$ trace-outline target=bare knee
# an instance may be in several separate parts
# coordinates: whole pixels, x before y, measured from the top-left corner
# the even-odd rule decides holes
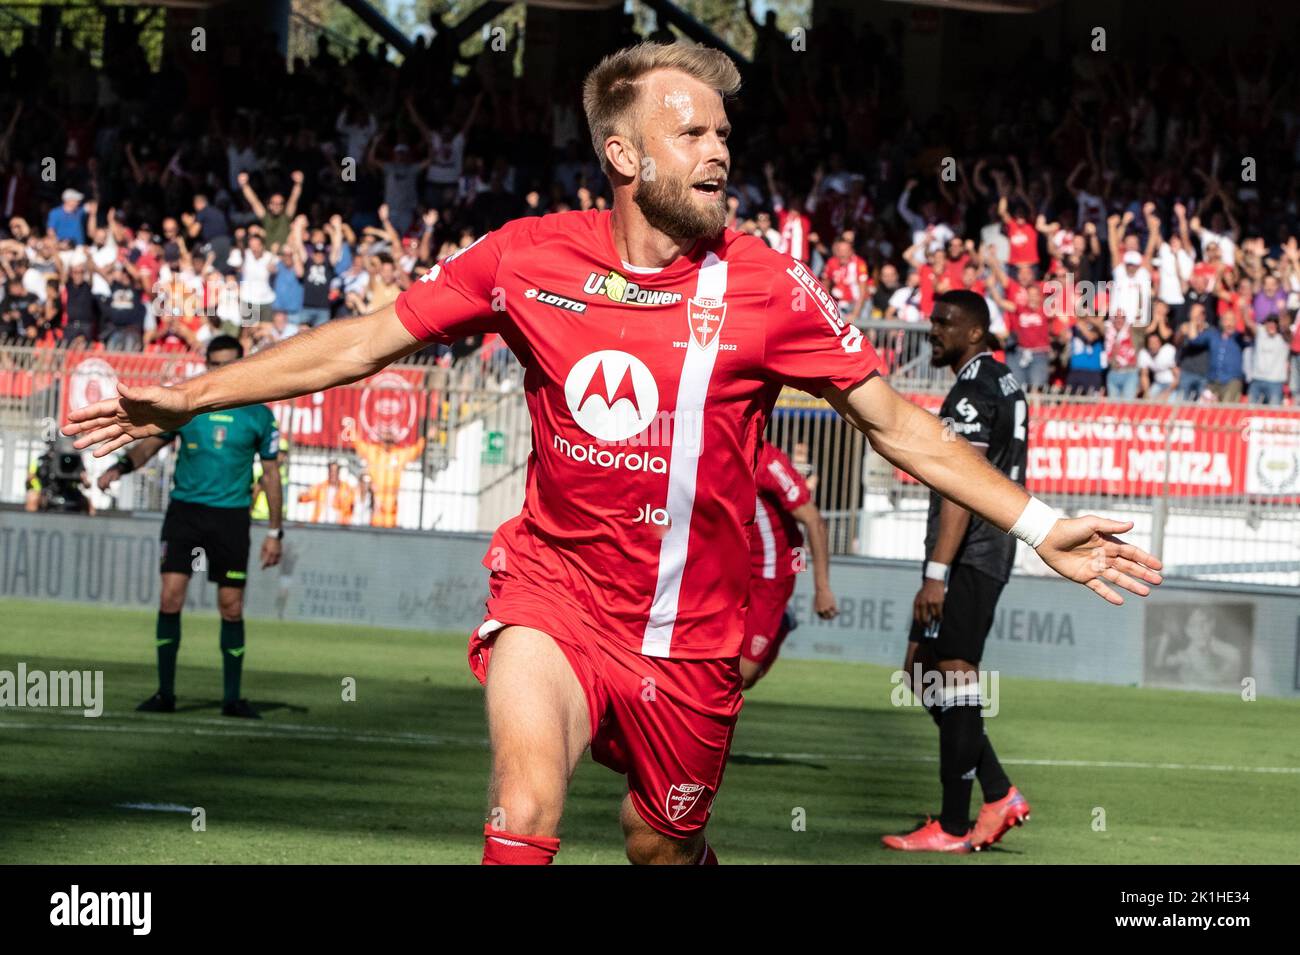
[[[633,865],[689,865],[698,862],[704,848],[704,836],[702,832],[683,839],[674,839],[656,832],[652,835],[638,834],[626,838],[625,845],[627,858]]]
[[[228,622],[239,622],[242,618],[243,591],[236,588],[219,588],[218,595],[218,608],[221,618]]]
[[[621,816],[625,837],[625,849],[628,860],[635,865],[688,865],[698,862],[704,850],[705,836],[702,829],[684,838],[669,837],[650,827],[635,809],[629,797],[624,800]]]
[[[185,609],[185,587],[164,586],[159,597],[159,608],[162,613],[178,613]]]
[[[516,833],[553,837],[558,834],[571,767],[563,751],[546,747],[545,741],[527,737],[502,741],[494,754],[488,822],[496,828]]]
[[[183,609],[189,581],[189,577],[181,574],[165,574],[162,579],[159,608],[161,612],[171,614],[180,613]]]
[[[491,800],[493,804],[489,810],[488,821],[493,828],[510,832],[530,835],[552,837],[557,835],[562,812],[563,794],[549,795],[543,792],[543,788],[519,778],[497,779]]]

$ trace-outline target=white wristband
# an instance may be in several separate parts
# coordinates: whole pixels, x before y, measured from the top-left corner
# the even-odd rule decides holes
[[[1008,533],[1036,549],[1046,538],[1059,517],[1056,511],[1036,497],[1031,497],[1019,518]]]
[[[934,561],[927,561],[924,570],[924,577],[929,580],[946,581],[949,565]]]

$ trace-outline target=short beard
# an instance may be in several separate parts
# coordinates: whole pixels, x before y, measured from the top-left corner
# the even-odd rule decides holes
[[[931,357],[931,366],[935,368],[951,368],[955,369],[963,353],[962,350],[949,350],[940,353],[937,358]]]
[[[634,195],[634,200],[648,223],[657,230],[675,239],[711,238],[721,233],[725,226],[727,215],[725,191],[718,191],[718,203],[712,203],[704,212],[695,207],[689,186],[681,179],[642,179]]]

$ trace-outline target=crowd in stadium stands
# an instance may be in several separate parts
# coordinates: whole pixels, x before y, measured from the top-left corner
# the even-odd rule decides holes
[[[800,53],[769,19],[752,22],[757,38],[746,90],[730,110],[737,133],[729,189],[732,224],[808,265],[854,321],[925,322],[936,293],[963,287],[985,295],[993,317],[994,346],[1029,387],[1132,398],[1283,403],[1300,391],[1300,172],[1300,112],[1295,73],[1278,38],[1260,38],[1251,57],[1191,59],[1169,38],[1149,44],[1139,68],[1123,57],[1051,61],[1038,49],[998,64],[1004,72],[971,80],[982,92],[978,111],[953,102],[922,123],[902,106],[901,26],[888,36],[834,19],[810,32]],[[519,37],[464,61],[446,29],[397,65],[374,47],[340,59],[325,46],[290,72],[270,39],[250,37],[235,66],[216,57],[164,58],[160,73],[149,74],[134,38],[112,29],[98,72],[78,50],[20,50],[0,61],[0,230],[1,335],[40,345],[164,351],[196,348],[216,334],[238,334],[254,350],[326,321],[383,307],[438,261],[513,217],[608,206],[610,192],[586,138],[576,65],[524,83],[512,75]],[[430,358],[446,361],[479,346],[478,341],[431,349]],[[867,325],[876,346],[889,353],[899,333]],[[42,178],[44,157],[53,157],[57,178]]]

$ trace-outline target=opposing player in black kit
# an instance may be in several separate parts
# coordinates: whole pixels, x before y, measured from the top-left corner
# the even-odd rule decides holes
[[[1011,828],[1029,819],[1030,807],[1005,774],[984,731],[978,669],[998,599],[1014,562],[1016,540],[932,491],[928,516],[922,586],[917,594],[904,672],[939,727],[942,813],[910,833],[883,837],[886,847],[907,851],[971,852],[993,845]],[[953,368],[958,377],[939,411],[946,428],[966,439],[1009,479],[1024,484],[1027,453],[1028,406],[1016,376],[989,351],[989,312],[984,297],[966,290],[955,290],[936,296],[930,336],[933,366]],[[985,800],[974,827],[969,818],[972,783],[977,777]]]

